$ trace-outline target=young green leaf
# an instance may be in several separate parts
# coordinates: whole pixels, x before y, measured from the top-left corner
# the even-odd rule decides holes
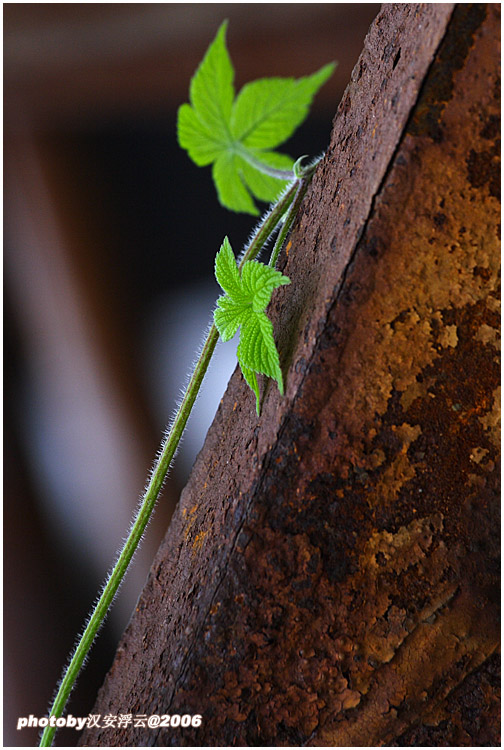
[[[330,76],[334,69],[334,64],[328,64],[312,75],[298,79],[290,78],[278,78],[260,79],[244,86],[234,102],[231,119],[231,129],[235,138],[251,149],[273,149],[289,138],[306,117],[314,95]]]
[[[333,72],[335,64],[328,64],[312,75],[298,79],[290,78],[261,79],[245,85],[235,99],[233,82],[234,70],[226,46],[225,38],[227,22],[223,22],[190,83],[190,104],[183,104],[178,110],[178,141],[198,166],[213,164],[213,178],[221,204],[233,210],[255,215],[259,213],[253,198],[270,203],[276,199],[288,180],[294,178],[292,171],[294,161],[291,157],[273,150],[291,136],[305,118],[314,96]]]
[[[261,373],[273,378],[277,381],[280,392],[283,393],[283,380],[271,322],[264,312],[276,287],[291,283],[288,278],[269,266],[256,261],[246,261],[240,273],[229,241],[226,236],[216,257],[215,266],[215,273],[217,280],[226,294],[219,297],[214,315],[214,321],[219,333],[224,341],[230,340],[241,326],[237,356],[245,379],[256,395],[256,408],[259,415],[259,391],[256,373]]]
[[[215,275],[218,282],[224,292],[232,297],[236,297],[240,293],[242,284],[239,271],[236,262],[228,237],[226,236],[219,251],[216,256],[215,263]]]

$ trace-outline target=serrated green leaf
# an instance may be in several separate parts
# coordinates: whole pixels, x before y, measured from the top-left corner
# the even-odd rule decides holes
[[[262,263],[255,261],[246,261],[243,267],[241,278],[243,290],[246,297],[250,301],[253,310],[257,312],[264,311],[270,301],[273,290],[282,285],[290,284],[290,279],[278,271]]]
[[[225,152],[220,155],[213,164],[212,173],[213,178],[217,191],[219,202],[225,207],[237,212],[247,213],[256,216],[260,213],[256,207],[252,198],[244,183],[242,176],[242,170],[240,169],[241,161],[237,155],[231,152]]]
[[[223,22],[191,81],[190,88],[190,104],[181,105],[178,112],[178,141],[198,167],[213,163],[213,176],[220,203],[231,210],[258,215],[253,198],[267,202],[273,202],[285,186],[287,179],[280,175],[272,175],[268,167],[291,172],[293,161],[290,157],[271,151],[292,134],[305,117],[314,95],[334,69],[334,65],[327,65],[312,75],[297,80],[290,78],[263,79],[247,84],[234,101],[234,71],[226,46],[225,38],[227,22]]]
[[[305,118],[314,95],[333,72],[335,64],[328,64],[312,75],[298,79],[290,78],[277,78],[261,79],[245,85],[240,92],[234,104],[231,119],[231,131],[233,136],[247,147],[253,149],[273,149],[290,137]]]
[[[219,284],[226,293],[235,299],[241,293],[242,283],[234,254],[227,236],[224,239],[220,249],[216,256],[215,263],[215,277]]]
[[[274,340],[272,323],[264,312],[255,312],[250,309],[246,322],[242,325],[237,353],[240,364],[259,373],[264,374],[277,380],[280,392],[283,393],[283,382],[278,353]]]
[[[232,300],[226,296],[221,296],[217,302],[217,307],[214,313],[214,321],[221,337],[224,342],[229,341],[236,333],[240,325],[247,322],[248,314],[247,309]]]
[[[190,158],[199,166],[207,166],[216,160],[219,155],[225,151],[226,146],[216,138],[214,133],[202,124],[192,107],[188,104],[184,104],[179,108],[178,115],[178,137],[179,145],[188,151]]]
[[[234,211],[248,213],[254,215],[259,215],[259,211],[256,207],[251,195],[266,202],[272,202],[276,200],[288,182],[263,173],[249,163],[240,155],[229,150],[218,155],[213,167],[213,176],[218,195],[219,201],[222,205]],[[250,152],[255,161],[275,168],[287,170],[292,168],[293,160],[288,156],[272,152]]]
[[[225,38],[228,21],[224,21],[221,25],[214,40],[210,45],[190,84],[190,101],[202,124],[220,140],[229,140],[229,123],[232,110],[234,95],[234,70],[226,46]]]
[[[240,327],[240,339],[237,351],[238,359],[245,379],[256,395],[257,408],[259,411],[259,390],[255,373],[261,373],[277,380],[280,392],[283,393],[283,381],[278,352],[274,341],[272,324],[264,311],[270,301],[273,289],[291,282],[288,278],[271,267],[256,261],[246,261],[240,273],[229,241],[226,236],[216,257],[215,266],[216,278],[226,294],[219,297],[214,315],[214,322],[224,342],[230,340]]]

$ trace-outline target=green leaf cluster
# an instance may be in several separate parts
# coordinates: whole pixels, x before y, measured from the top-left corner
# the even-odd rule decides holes
[[[259,213],[253,198],[267,202],[274,202],[285,185],[293,166],[293,159],[274,150],[289,137],[304,120],[315,94],[334,71],[334,64],[326,65],[312,75],[298,79],[290,78],[276,78],[260,79],[245,85],[236,97],[233,84],[234,70],[226,45],[225,37],[227,25],[226,20],[221,26],[191,81],[190,88],[190,104],[184,103],[178,110],[178,141],[198,166],[213,164],[213,177],[221,204],[230,209],[255,215]]]
[[[291,283],[290,279],[269,266],[257,261],[246,261],[240,272],[227,236],[215,258],[215,276],[225,294],[219,297],[214,315],[214,322],[224,342],[230,340],[241,327],[237,354],[241,369],[245,379],[256,396],[256,407],[258,415],[260,409],[259,400],[260,396],[256,373],[262,373],[276,380],[280,391],[283,395],[283,381],[278,352],[274,340],[272,323],[266,315],[265,310],[270,301],[274,288]]]

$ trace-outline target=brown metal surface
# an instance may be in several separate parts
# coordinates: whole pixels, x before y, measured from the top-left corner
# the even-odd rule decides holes
[[[261,419],[255,418],[253,398],[235,372],[93,713],[203,714],[200,729],[127,729],[87,731],[82,742],[97,745],[491,745],[499,743],[498,705],[495,700],[498,638],[498,289],[500,208],[498,194],[498,5],[452,5],[386,5],[372,28],[335,121],[332,142],[280,265],[294,282],[275,297],[273,314],[288,377],[285,400],[267,385]]]

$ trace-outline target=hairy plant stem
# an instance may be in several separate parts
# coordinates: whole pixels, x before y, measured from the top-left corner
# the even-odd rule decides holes
[[[293,222],[296,217],[316,167],[322,158],[321,156],[306,167],[301,166],[302,159],[299,159],[293,167],[297,177],[295,184],[296,188],[296,193],[286,214],[274,244],[269,263],[271,267],[275,268],[279,253],[284,243],[286,237],[291,228]]]
[[[94,640],[105,618],[129,566],[151,516],[198,393],[219,337],[215,324],[212,323],[183,398],[151,474],[149,482],[128,536],[109,577],[95,606],[91,613],[75,650],[64,673],[55,698],[50,711],[50,716],[61,717],[74,685]],[[239,265],[240,269],[246,261],[255,259],[286,213],[293,218],[290,208],[297,200],[303,179],[293,182],[267,214],[259,225],[244,252]],[[46,726],[40,740],[40,747],[51,746],[57,727]]]
[[[269,264],[271,267],[275,268],[278,256],[288,233],[297,214],[309,184],[310,178],[304,178],[297,181],[297,188],[295,196],[289,208],[282,225],[279,231],[270,257]]]

